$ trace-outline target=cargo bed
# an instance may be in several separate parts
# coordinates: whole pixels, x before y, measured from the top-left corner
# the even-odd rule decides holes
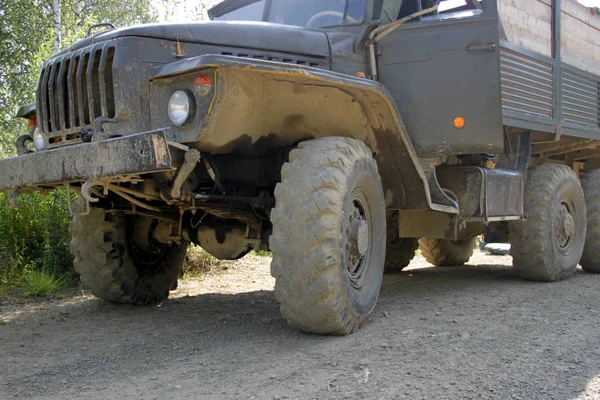
[[[500,56],[503,117],[506,126],[556,134],[557,138],[563,135],[589,139],[600,139],[600,17],[575,0],[529,0],[516,2],[511,0],[498,0],[498,7],[501,29]]]

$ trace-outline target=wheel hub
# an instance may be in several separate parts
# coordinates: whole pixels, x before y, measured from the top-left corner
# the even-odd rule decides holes
[[[363,207],[358,201],[354,201],[354,205],[349,216],[348,227],[346,232],[348,241],[347,250],[347,267],[353,279],[358,279],[361,275],[361,266],[363,258],[367,255],[370,244],[370,235],[368,223],[365,217],[365,213]]]
[[[556,233],[557,241],[560,247],[563,248],[569,244],[570,240],[575,233],[575,221],[573,216],[568,207],[565,203],[562,203],[558,211],[556,219]]]

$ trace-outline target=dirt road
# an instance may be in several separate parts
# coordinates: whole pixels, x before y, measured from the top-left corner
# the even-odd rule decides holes
[[[0,308],[0,398],[39,399],[384,399],[600,399],[600,277],[579,272],[573,280],[551,284],[537,284],[520,281],[509,266],[511,258],[477,255],[475,262],[481,265],[456,268],[431,268],[420,258],[406,272],[385,278],[380,301],[370,323],[359,333],[345,337],[319,337],[296,332],[281,319],[272,291],[273,282],[269,275],[268,261],[245,260],[225,272],[183,284],[172,300],[150,308],[115,306],[87,297],[30,305],[8,304]]]

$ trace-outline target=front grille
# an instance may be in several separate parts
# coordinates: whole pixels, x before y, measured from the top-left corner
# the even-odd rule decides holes
[[[94,120],[100,116],[114,118],[116,114],[113,83],[113,64],[115,53],[115,47],[106,45],[86,49],[55,58],[49,61],[42,71],[38,85],[37,100],[37,105],[39,124],[44,134],[48,136],[50,145],[77,140],[82,129],[91,125]]]

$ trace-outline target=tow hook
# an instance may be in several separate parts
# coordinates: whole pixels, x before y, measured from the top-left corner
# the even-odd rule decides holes
[[[170,193],[171,198],[178,199],[181,195],[181,188],[190,175],[193,171],[195,167],[201,159],[201,155],[199,151],[195,149],[191,149],[186,152],[184,162],[177,175],[173,183]]]

